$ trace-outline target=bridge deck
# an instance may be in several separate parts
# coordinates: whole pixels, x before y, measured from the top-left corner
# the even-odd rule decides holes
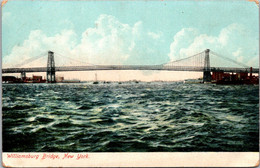
[[[107,70],[154,70],[173,71],[189,71],[202,72],[204,68],[205,67],[185,66],[175,66],[155,65],[97,65],[95,66],[71,66],[55,67],[56,72],[57,71],[86,71]],[[12,73],[31,72],[46,72],[47,68],[45,67],[35,67],[33,68],[8,68],[2,69],[2,73]],[[210,67],[211,71],[219,70],[223,70],[225,72],[249,72],[251,68],[244,68],[214,67]],[[253,73],[259,73],[259,68],[253,68]]]

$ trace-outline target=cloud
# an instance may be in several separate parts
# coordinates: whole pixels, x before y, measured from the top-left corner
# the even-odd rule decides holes
[[[55,62],[57,66],[72,65],[101,64],[160,64],[165,62],[170,59],[176,60],[190,56],[203,51],[208,48],[215,52],[223,55],[240,62],[251,64],[257,62],[252,60],[258,59],[258,39],[252,39],[247,30],[242,25],[236,24],[231,24],[224,28],[215,36],[202,33],[197,28],[184,28],[175,34],[172,41],[168,55],[159,48],[166,43],[162,43],[163,32],[154,32],[145,30],[142,21],[138,21],[132,25],[120,22],[116,17],[110,15],[102,14],[96,19],[94,27],[89,27],[80,35],[76,34],[73,29],[73,25],[69,20],[65,20],[59,23],[67,23],[71,29],[62,30],[60,33],[49,36],[42,30],[33,30],[22,44],[14,46],[10,54],[3,57],[3,67],[11,67],[17,64],[21,64],[24,60],[31,59],[40,55],[47,55],[47,51],[51,50],[55,52]],[[47,57],[40,59],[24,66],[46,66]],[[228,62],[223,60],[223,64]]]
[[[211,49],[211,50],[224,56],[239,62],[250,63],[250,60],[253,59],[253,55],[258,55],[258,44],[256,39],[252,39],[248,32],[242,25],[236,24],[231,24],[224,28],[223,28],[217,36],[214,36],[200,33],[198,29],[192,28],[185,28],[180,31],[174,36],[173,41],[170,46],[170,52],[168,55],[171,60],[176,60],[190,56],[203,51],[206,49]],[[221,60],[223,61],[218,61],[220,65],[215,66],[226,66],[222,64],[226,64],[228,67],[229,62]]]
[[[152,56],[159,57],[158,51],[151,49],[159,43],[153,38],[159,38],[163,33],[158,33],[150,32],[147,34],[142,25],[141,20],[131,25],[120,22],[116,17],[110,15],[102,14],[97,19],[95,22],[95,27],[86,28],[86,29],[81,35],[80,40],[78,40],[77,35],[73,29],[64,30],[57,34],[52,36],[48,36],[41,30],[33,30],[23,44],[19,46],[18,45],[14,46],[10,54],[3,58],[3,67],[10,66],[20,63],[23,60],[29,59],[35,57],[40,54],[44,53],[47,55],[47,50],[52,50],[57,55],[64,56],[64,59],[60,59],[59,57],[55,57],[56,63],[62,65],[78,65],[78,62],[69,61],[65,61],[68,56],[76,60],[81,60],[82,64],[86,63],[97,64],[127,64],[131,63],[136,64],[145,63],[151,60],[146,58],[148,53]],[[43,66],[42,61],[34,61],[33,65],[29,66]],[[72,24],[67,19],[60,23],[65,23]],[[149,40],[149,44],[145,42]]]
[[[75,47],[73,51],[73,55],[81,55],[87,57],[89,61],[94,64],[118,64],[123,62],[127,60],[130,56],[131,52],[135,47],[135,41],[139,35],[139,28],[142,23],[140,22],[135,23],[132,27],[130,25],[119,22],[115,17],[108,15],[101,15],[95,23],[96,27],[94,28],[89,28],[85,30],[82,34],[81,43]]]
[[[183,55],[183,49],[189,47],[193,42],[194,38],[198,35],[198,31],[197,29],[189,28],[183,28],[183,29],[174,35],[173,41],[170,46],[170,53],[167,55],[169,56],[171,60],[177,60],[181,58],[185,57],[185,55]]]
[[[147,33],[148,35],[149,36],[154,39],[155,39],[155,40],[160,38],[162,36],[162,32],[158,33],[150,32]]]
[[[23,62],[28,59],[42,55],[47,55],[47,51],[49,50],[56,51],[61,51],[64,53],[70,53],[71,49],[75,46],[76,36],[76,34],[71,30],[65,30],[61,31],[61,33],[54,35],[56,36],[49,37],[40,30],[33,30],[29,35],[28,39],[25,40],[22,45],[18,45],[14,46],[11,53],[7,56],[3,58],[3,67],[11,67]],[[43,64],[42,60],[39,60],[31,63],[32,66],[44,66],[41,64]],[[46,61],[47,63],[47,57],[46,59],[45,57]]]
[[[241,48],[237,48],[239,49],[231,54],[236,57],[237,57],[241,54],[242,50]]]
[[[232,54],[237,61],[239,62],[243,62],[243,56],[241,54],[243,53],[242,48],[238,48],[238,50],[234,52],[232,52]]]

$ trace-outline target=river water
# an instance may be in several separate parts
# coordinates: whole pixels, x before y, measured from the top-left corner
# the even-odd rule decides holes
[[[96,84],[78,83],[80,84],[3,84],[2,108],[3,118],[3,152],[10,152],[117,152],[151,152],[155,151],[166,152],[217,151],[258,151],[259,133],[258,119],[259,115],[259,86],[224,86],[208,84],[157,83],[124,83]]]

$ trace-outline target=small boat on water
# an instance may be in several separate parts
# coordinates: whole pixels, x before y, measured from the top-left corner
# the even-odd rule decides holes
[[[118,84],[122,84],[120,77],[120,76],[119,74],[119,79]]]
[[[203,83],[203,81],[200,77],[199,79],[188,79],[184,80],[184,83],[187,84],[192,84],[199,83]]]
[[[97,80],[97,74],[95,72],[95,82],[94,80],[93,84],[98,84],[99,82]]]

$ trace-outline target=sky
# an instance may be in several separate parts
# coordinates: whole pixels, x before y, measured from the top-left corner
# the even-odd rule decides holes
[[[167,63],[172,60],[178,60],[201,52],[208,48],[213,51],[236,61],[241,62],[249,66],[259,67],[259,23],[258,8],[256,4],[245,0],[229,1],[218,0],[198,1],[178,0],[164,1],[70,1],[9,1],[2,7],[2,67],[15,67],[28,59],[44,56],[37,60],[22,66],[46,66],[48,50],[54,51],[56,66],[60,65],[113,64],[123,64],[127,65],[134,64],[150,65]],[[79,78],[83,80],[90,80],[94,78],[93,73],[99,73],[99,79],[123,80],[138,79],[152,80],[161,78],[163,80],[181,80],[185,78],[202,76],[198,74],[182,72],[181,73],[171,72],[157,72],[127,71],[125,72],[109,72],[61,73],[66,78]]]

